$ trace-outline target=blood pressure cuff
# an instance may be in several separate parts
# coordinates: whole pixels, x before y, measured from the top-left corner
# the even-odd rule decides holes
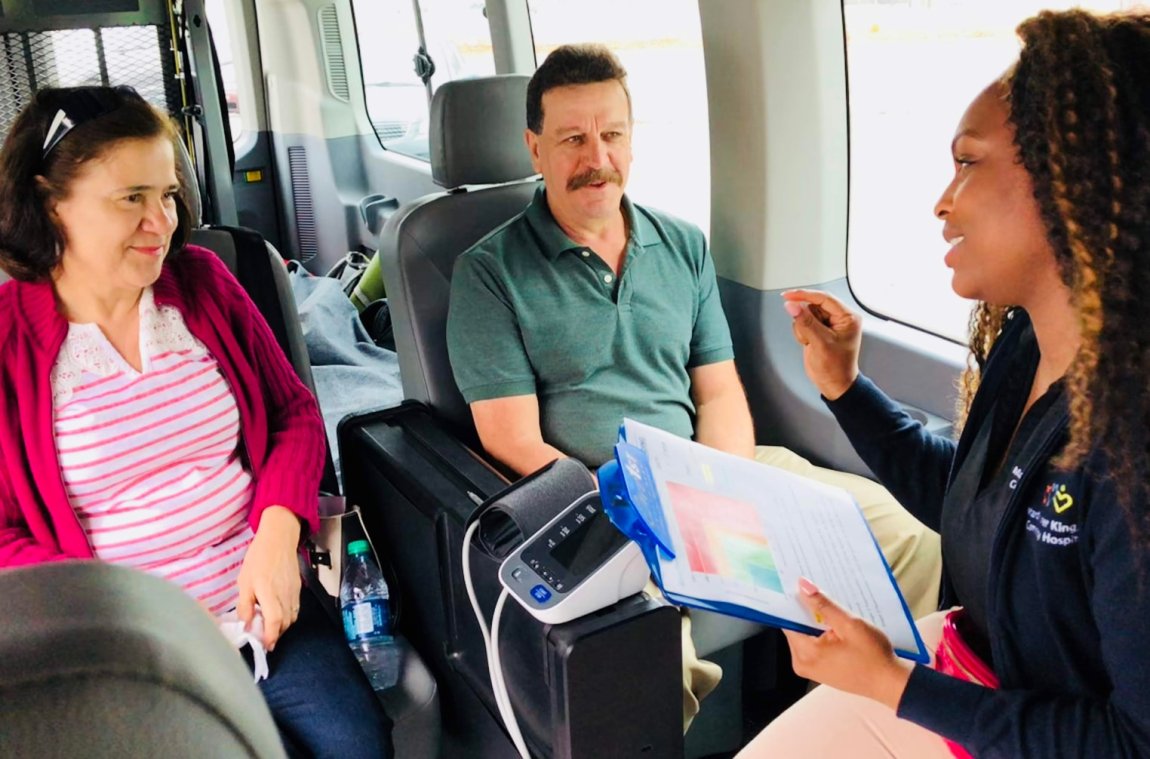
[[[584,464],[573,458],[563,458],[555,461],[491,497],[476,509],[468,519],[467,526],[478,520],[476,548],[500,563],[522,543],[541,529],[565,508],[582,496],[598,488],[597,479]]]

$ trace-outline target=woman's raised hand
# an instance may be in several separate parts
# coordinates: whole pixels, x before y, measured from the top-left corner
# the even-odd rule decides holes
[[[829,400],[835,400],[849,389],[859,374],[858,362],[862,332],[862,318],[848,309],[836,298],[824,292],[812,290],[790,290],[782,293],[787,311],[793,318],[792,328],[796,341],[803,346],[804,370],[822,395]]]

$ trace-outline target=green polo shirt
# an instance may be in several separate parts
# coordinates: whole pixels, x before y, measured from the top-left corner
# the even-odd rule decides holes
[[[718,293],[714,266],[701,231],[695,226],[622,199],[631,229],[623,269],[618,278],[595,252],[572,241],[553,220],[542,187],[525,211],[488,235],[459,258],[454,269],[447,329],[450,357],[455,379],[467,402],[529,394],[537,394],[544,440],[593,467],[610,459],[624,415],[685,437],[693,436],[695,408],[690,396],[688,369],[733,358],[732,343]]]

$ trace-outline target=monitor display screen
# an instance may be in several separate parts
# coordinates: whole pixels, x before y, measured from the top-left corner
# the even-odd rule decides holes
[[[551,556],[562,568],[575,577],[582,577],[589,573],[611,556],[628,541],[626,536],[617,530],[603,511],[597,511],[574,529],[551,549]]]

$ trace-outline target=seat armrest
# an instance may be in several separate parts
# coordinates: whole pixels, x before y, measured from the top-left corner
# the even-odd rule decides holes
[[[344,420],[339,433],[348,499],[361,507],[366,528],[397,580],[391,594],[400,599],[399,628],[417,649],[439,683],[444,709],[444,756],[503,757],[511,750],[494,702],[483,641],[463,585],[461,558],[465,522],[479,501],[502,489],[505,482],[443,427],[418,403]],[[637,755],[672,757],[682,756],[681,629],[678,610],[639,595],[564,625],[550,626],[538,622],[516,603],[506,603],[501,628],[501,652],[511,698],[530,747],[543,756],[596,756],[595,746],[628,746]],[[473,574],[480,603],[489,616],[500,588],[496,574],[498,562],[472,550]]]

